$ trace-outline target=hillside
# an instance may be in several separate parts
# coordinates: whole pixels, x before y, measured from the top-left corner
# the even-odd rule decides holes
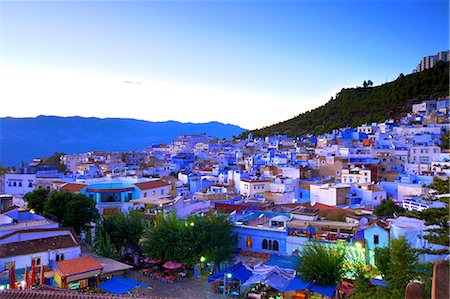
[[[370,122],[381,122],[389,118],[396,118],[411,111],[412,105],[425,99],[449,96],[449,63],[438,62],[434,68],[406,76],[402,74],[394,81],[379,86],[364,88],[351,88],[343,89],[337,94],[336,98],[331,100],[324,105],[283,122],[252,131],[253,136],[260,137],[281,134],[285,134],[292,137],[300,136],[309,133],[316,135],[330,132],[334,129],[348,126],[353,127]],[[245,132],[243,136],[249,133]]]
[[[32,158],[50,156],[55,152],[74,153],[85,152],[95,150],[120,151],[131,150],[140,150],[153,143],[169,143],[177,136],[181,134],[197,134],[206,133],[213,137],[230,139],[240,134],[245,130],[237,126],[218,122],[200,123],[182,123],[174,121],[160,122],[153,122],[131,119],[109,118],[104,119],[94,118],[72,117],[39,116],[35,118],[0,118],[0,161],[4,166],[15,165],[20,165],[21,161],[29,162]]]

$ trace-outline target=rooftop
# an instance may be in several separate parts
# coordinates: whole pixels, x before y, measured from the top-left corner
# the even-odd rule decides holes
[[[50,250],[75,247],[79,246],[79,244],[72,236],[68,235],[62,235],[53,237],[31,240],[15,242],[0,245],[0,258],[6,257],[26,255],[42,252],[46,252]]]
[[[99,263],[91,256],[86,256],[84,257],[67,260],[56,262],[56,266],[60,273],[64,276],[70,276],[97,270],[102,270],[103,266]]]
[[[86,184],[68,183],[66,184],[60,188],[61,191],[78,192],[80,192],[83,188],[87,186]]]
[[[137,183],[134,185],[137,187],[141,190],[145,190],[169,186],[169,184],[161,180],[155,180],[153,181]]]

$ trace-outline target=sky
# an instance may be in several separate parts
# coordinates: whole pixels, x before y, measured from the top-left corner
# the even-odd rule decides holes
[[[235,124],[247,129],[253,129],[279,122],[324,104],[342,88],[360,86],[364,80],[370,79],[377,85],[393,80],[401,73],[410,74],[422,57],[449,49],[449,1],[367,1],[363,0],[343,1],[214,1],[78,1],[74,2],[60,1],[0,1],[0,117],[34,117],[40,115],[114,117],[132,118],[153,121],[175,120],[185,122],[201,122],[216,121]]]

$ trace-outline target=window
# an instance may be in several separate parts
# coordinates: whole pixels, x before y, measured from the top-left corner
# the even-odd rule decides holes
[[[160,192],[161,195],[165,194],[164,193],[164,189],[161,189]]]
[[[274,240],[273,243],[273,249],[271,250],[275,251],[279,251],[279,245],[277,240]]]
[[[32,262],[33,260],[35,264],[35,266],[40,266],[41,264],[41,258],[39,257],[35,257],[37,258],[32,258]]]
[[[144,198],[148,197],[147,196],[147,193],[144,193]]]
[[[22,182],[19,182],[18,185],[20,187],[22,187]]]
[[[379,236],[378,235],[374,235],[373,238],[374,244],[377,245],[379,244]]]
[[[17,183],[15,182],[13,182],[13,186],[16,187],[17,185]]]
[[[132,193],[128,193],[128,200],[132,200]]]
[[[262,244],[262,249],[264,249],[268,250],[269,248],[268,244],[268,240],[267,239],[263,239]]]
[[[63,261],[65,258],[63,253],[59,254],[57,254],[56,257],[56,261]]]
[[[152,191],[152,195],[155,195],[155,191]]]
[[[94,199],[94,195],[93,194],[89,194],[89,197],[90,199]]]
[[[28,186],[30,189],[32,186],[32,181],[29,181]]]
[[[246,240],[246,247],[248,248],[252,248],[252,237],[247,237]]]

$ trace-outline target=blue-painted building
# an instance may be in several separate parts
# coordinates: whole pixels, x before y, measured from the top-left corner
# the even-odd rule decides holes
[[[389,243],[389,232],[380,222],[376,222],[364,230],[364,238],[366,241],[366,248],[368,251],[368,256],[370,264],[375,265],[374,257],[375,253],[374,250],[378,247],[387,247]]]
[[[286,224],[291,218],[290,214],[278,213],[262,211],[253,211],[243,217],[240,221],[236,222],[234,230],[238,235],[238,248],[255,252],[286,254]]]

